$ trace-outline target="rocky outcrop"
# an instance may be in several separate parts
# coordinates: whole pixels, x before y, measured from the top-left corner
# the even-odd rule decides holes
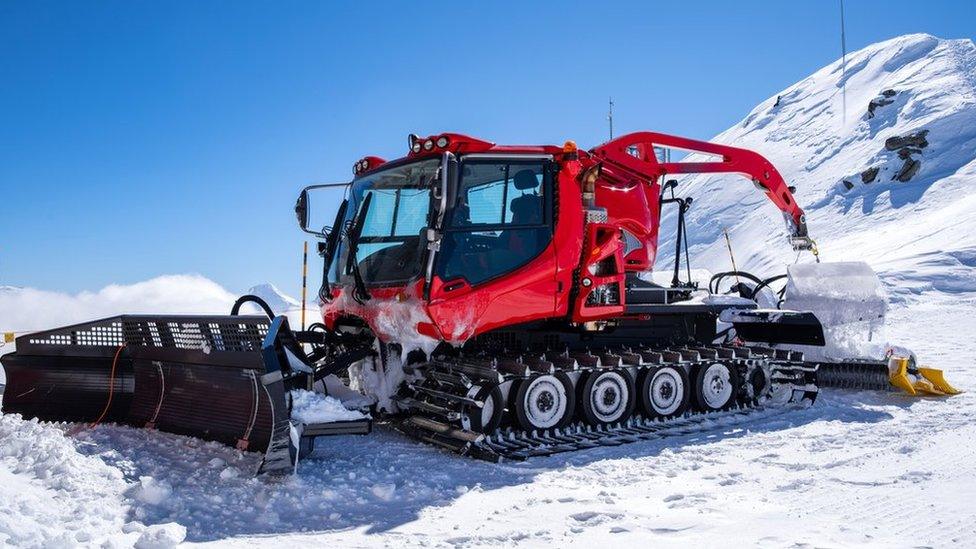
[[[861,173],[861,180],[863,184],[868,184],[872,183],[876,179],[879,172],[880,168],[876,167],[871,167]]]
[[[881,94],[869,102],[868,111],[868,119],[873,118],[875,114],[875,110],[880,107],[894,103],[893,97],[898,93],[894,90],[888,89],[881,92]]]
[[[901,136],[894,136],[885,140],[885,149],[889,151],[897,151],[898,158],[902,160],[903,164],[895,173],[892,179],[902,182],[906,182],[916,175],[919,170],[921,165],[921,161],[920,157],[923,149],[929,144],[926,138],[929,132],[927,128],[907,135]]]
[[[923,130],[903,136],[894,136],[885,140],[885,149],[889,151],[894,151],[905,148],[911,148],[920,150],[928,146],[927,136],[930,130]]]

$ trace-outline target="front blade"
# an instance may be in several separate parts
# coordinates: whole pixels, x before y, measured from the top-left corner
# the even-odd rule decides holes
[[[741,310],[729,309],[721,313],[720,321],[733,324],[737,336],[744,341],[759,342],[771,344],[791,344],[817,346],[823,346],[825,342],[823,328],[819,320],[813,313],[787,310]]]
[[[884,355],[884,339],[883,328],[888,307],[887,296],[878,276],[867,263],[859,262],[792,264],[788,269],[788,277],[781,306],[785,309],[807,311],[815,315],[822,326],[824,341],[820,347],[814,346],[802,349],[808,359],[836,361],[848,361],[855,358],[878,358]]]

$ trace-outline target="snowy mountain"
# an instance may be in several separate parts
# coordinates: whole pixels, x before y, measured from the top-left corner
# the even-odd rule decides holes
[[[743,121],[715,137],[712,141],[755,150],[772,160],[789,184],[797,186],[796,198],[806,213],[811,236],[817,241],[824,261],[865,260],[877,270],[896,301],[929,289],[948,293],[976,291],[976,234],[970,229],[976,220],[976,47],[971,40],[944,40],[916,33],[872,45],[847,56],[846,72],[839,60],[759,104]],[[728,229],[738,267],[762,275],[780,274],[797,257],[785,241],[786,233],[780,213],[747,180],[728,176],[687,176],[679,180],[678,193],[696,199],[688,215],[692,264],[716,272],[732,267],[722,231]],[[674,241],[674,210],[665,209],[662,225],[662,253],[656,269],[665,269],[674,259],[669,243]]]
[[[298,300],[287,295],[282,292],[272,283],[265,283],[253,286],[247,290],[246,294],[254,295],[264,300],[276,314],[282,314],[296,309],[300,310],[301,306]]]

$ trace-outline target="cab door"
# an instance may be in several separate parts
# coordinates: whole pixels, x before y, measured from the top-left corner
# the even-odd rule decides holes
[[[454,202],[449,209],[436,261],[429,305],[431,316],[445,340],[457,342],[496,328],[554,316],[557,288],[555,280],[556,260],[553,239],[553,176],[551,158],[541,156],[517,156],[507,157],[470,155],[461,159]]]

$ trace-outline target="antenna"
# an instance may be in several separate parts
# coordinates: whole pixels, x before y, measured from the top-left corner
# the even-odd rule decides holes
[[[844,0],[839,0],[840,2],[841,43],[842,49],[842,122],[846,125],[846,42],[844,16]]]
[[[613,138],[613,107],[614,103],[611,96],[609,99],[609,109],[607,118],[609,123],[609,137],[611,141]]]

